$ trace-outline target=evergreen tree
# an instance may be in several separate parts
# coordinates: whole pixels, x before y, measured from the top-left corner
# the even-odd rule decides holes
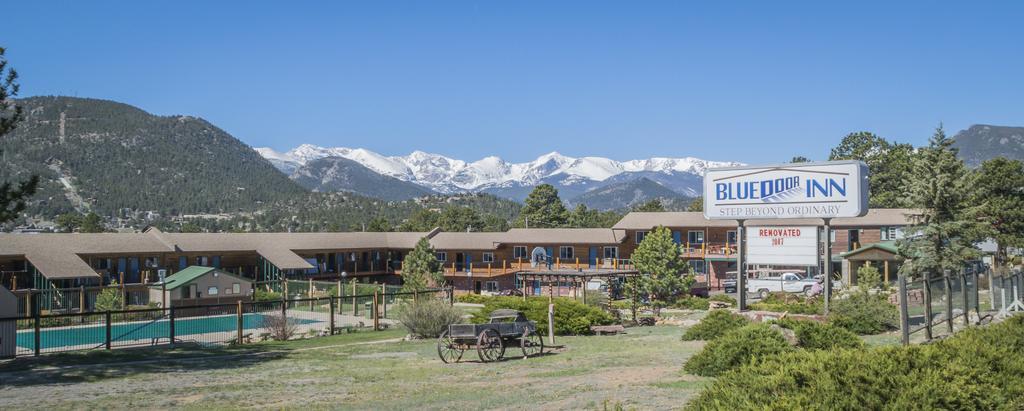
[[[516,222],[517,227],[551,228],[567,226],[568,221],[568,212],[558,195],[557,189],[549,184],[542,184],[535,187],[525,200],[525,204]]]
[[[468,207],[452,206],[446,208],[441,212],[438,220],[438,224],[444,231],[453,232],[482,231],[485,224],[482,217],[474,210]]]
[[[15,69],[7,67],[8,62],[4,56],[6,48],[0,47],[0,139],[15,129],[23,117],[23,108],[14,102],[14,98],[19,92],[18,74]],[[20,212],[26,208],[26,200],[37,191],[39,180],[38,175],[33,175],[26,180],[15,185],[10,182],[0,182],[0,224],[17,218]]]
[[[91,212],[81,218],[81,224],[79,228],[79,232],[86,233],[101,233],[107,231],[101,217],[95,213]]]
[[[860,160],[865,162],[869,169],[869,175],[871,195],[869,201],[870,207],[893,208],[905,206],[904,185],[905,176],[911,172],[913,151],[913,147],[906,144],[894,144],[870,132],[855,132],[844,137],[839,145],[831,150],[829,160]]]
[[[642,212],[662,212],[666,211],[666,210],[660,198],[654,198],[633,208],[633,211]]]
[[[123,295],[121,291],[118,287],[117,281],[112,281],[109,287],[105,288],[97,295],[95,303],[95,311],[99,312],[104,311],[115,311],[124,309],[124,304]]]
[[[667,227],[659,226],[646,235],[633,254],[631,258],[640,275],[638,284],[643,293],[647,295],[650,300],[652,308],[656,315],[660,315],[660,309],[673,303],[678,295],[686,293],[693,282],[693,278],[687,269],[688,265],[681,260],[681,249],[672,239],[671,231]]]
[[[980,231],[980,226],[969,219],[965,212],[970,191],[967,168],[957,156],[957,150],[951,147],[953,141],[947,138],[940,124],[929,142],[929,146],[921,149],[914,161],[910,180],[908,198],[913,207],[920,209],[922,214],[918,224],[910,228],[910,235],[899,243],[899,252],[906,260],[900,271],[912,276],[919,276],[924,274],[941,275],[944,270],[958,271],[965,260],[976,257],[978,251],[972,246]]]
[[[375,217],[367,224],[366,231],[373,232],[386,232],[391,231],[392,227],[388,220],[383,217]]]
[[[413,250],[408,254],[404,260],[402,268],[403,291],[412,292],[424,290],[434,285],[443,285],[444,279],[440,263],[437,259],[436,254],[428,239],[424,237],[419,240]]]
[[[998,157],[982,163],[974,174],[970,184],[974,191],[971,201],[970,215],[984,224],[985,234],[996,242],[996,255],[994,267],[998,269],[1001,262],[1006,260],[1008,247],[1024,247],[1024,163],[1018,160],[1010,160],[1003,157]]]
[[[686,211],[695,212],[703,212],[703,196],[694,199],[687,207]]]
[[[76,232],[81,225],[81,215],[74,213],[65,213],[57,216],[55,220],[55,224],[61,231],[66,232]]]

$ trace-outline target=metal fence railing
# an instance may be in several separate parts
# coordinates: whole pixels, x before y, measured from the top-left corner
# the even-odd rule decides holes
[[[920,278],[910,279],[901,274],[898,279],[898,295],[902,340],[904,344],[909,344],[911,334],[924,332],[926,341],[935,338],[937,333],[950,334],[955,333],[955,324],[962,319],[963,326],[970,326],[972,322],[972,310],[974,314],[973,320],[976,325],[989,315],[1005,315],[1010,311],[1024,311],[1020,301],[1020,285],[1024,275],[1019,271],[1000,275],[987,271],[964,271],[955,273],[947,272],[941,275],[927,274]],[[982,293],[989,294],[984,299]]]
[[[169,346],[182,343],[205,345],[232,343],[239,344],[280,338],[280,333],[285,332],[294,337],[312,337],[332,335],[349,328],[372,327],[373,331],[387,328],[396,318],[401,306],[416,298],[442,298],[452,302],[451,288],[406,292],[391,290],[384,292],[378,287],[375,293],[354,295],[260,301],[237,301],[231,304],[216,304],[161,308],[133,309],[113,311],[76,313],[44,313],[37,309],[30,315],[0,318],[0,357],[36,355],[46,353],[142,346]]]

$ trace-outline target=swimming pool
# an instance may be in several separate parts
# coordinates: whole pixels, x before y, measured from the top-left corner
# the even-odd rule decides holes
[[[40,330],[40,349],[46,349],[74,346],[89,345],[101,346],[106,342],[106,328],[103,324],[98,326],[64,327],[58,329]],[[111,326],[111,343],[169,337],[170,331],[170,320],[163,319],[155,321],[115,324]],[[237,330],[237,315],[223,315],[210,317],[175,319],[175,338],[191,335],[233,331]],[[258,313],[243,314],[243,326],[244,330],[263,328],[263,315]],[[17,332],[17,344],[20,348],[30,350],[34,348],[33,330],[25,330]],[[299,324],[310,324],[318,321],[307,319],[291,318]]]

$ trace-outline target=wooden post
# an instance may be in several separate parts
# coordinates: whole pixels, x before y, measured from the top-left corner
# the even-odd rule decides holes
[[[960,272],[960,277],[961,291],[963,303],[963,307],[964,323],[965,326],[970,326],[969,311],[969,297],[967,287],[967,275],[962,269]]]
[[[80,285],[80,313],[84,313],[86,310],[86,294],[85,290],[84,285]]]
[[[310,278],[308,279],[307,298],[312,298],[313,294],[313,288],[312,279]]]
[[[907,283],[905,275],[899,275],[898,277],[899,305],[900,319],[901,341],[903,345],[909,345],[909,314],[907,296],[908,298]]]
[[[111,323],[112,317],[111,313],[108,309],[105,313],[105,348],[110,351],[111,347],[111,330],[112,326]],[[171,330],[172,336],[171,341],[173,344],[173,321],[172,324]],[[37,351],[38,349],[38,343],[37,345]]]
[[[379,322],[377,304],[378,306],[378,295],[379,291],[375,290],[374,292],[372,306],[372,313],[373,327],[374,331],[379,331]]]
[[[329,307],[330,311],[329,322],[329,335],[334,335],[335,331],[335,297],[329,297]]]
[[[890,280],[889,267],[889,261],[885,260],[883,264],[884,264],[884,280],[886,284],[888,284]]]
[[[554,321],[554,304],[549,302],[548,311],[548,329],[549,345],[554,345],[554,331],[555,326]]]
[[[31,314],[32,314],[34,322],[33,329],[34,327],[34,355],[39,357],[41,349],[41,335],[40,331],[41,323],[40,314],[41,308],[38,302],[34,304],[34,309]],[[29,294],[29,299],[38,299],[38,294],[34,292]],[[108,327],[108,336],[109,334],[109,325]]]
[[[381,286],[382,290],[381,291],[381,300],[383,314],[384,318],[387,318],[387,296],[386,285],[382,283]],[[414,295],[414,299],[416,299],[417,295],[415,293]]]
[[[242,302],[243,301],[239,300],[237,302],[236,314],[237,312],[237,344],[242,346],[243,342],[244,322]]]
[[[926,330],[926,339],[929,340],[933,339],[932,326],[933,316],[931,304],[930,276],[927,270],[924,274],[924,287],[923,287],[925,307],[926,325],[925,332]]]
[[[584,305],[586,305],[586,301],[587,295],[586,296],[587,289],[587,285],[589,282],[587,278],[588,277],[583,277],[582,280],[582,301]]]
[[[528,293],[527,292],[527,285],[528,279],[527,281],[527,276],[523,275],[519,275],[521,279],[522,283],[523,290],[523,300],[525,301],[527,297]]]
[[[358,306],[357,302],[358,298],[356,297],[357,293],[357,286],[356,281],[353,277],[352,282],[352,300],[353,312],[353,316],[358,316]]]
[[[337,297],[339,298],[343,297],[343,291],[342,286],[340,278],[336,283]]]
[[[947,327],[950,334],[954,333],[953,316],[953,309],[952,294],[950,274],[949,270],[945,270],[943,275],[944,281],[946,304],[946,317]]]

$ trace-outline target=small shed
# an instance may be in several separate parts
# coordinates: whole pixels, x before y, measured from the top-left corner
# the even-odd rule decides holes
[[[899,255],[895,241],[883,241],[858,248],[841,254],[842,262],[842,275],[844,284],[856,285],[858,281],[857,272],[863,265],[870,265],[876,267],[882,276],[882,280],[888,283],[896,279],[896,275],[904,260]]]
[[[164,283],[158,283],[150,287],[150,301],[169,307],[193,306],[198,305],[231,303],[241,300],[250,300],[253,292],[253,281],[249,279],[213,267],[197,266],[191,266],[165,278]],[[162,290],[165,294],[161,295]]]
[[[0,321],[0,358],[10,358],[15,357],[17,348],[16,343],[16,320]],[[17,297],[10,291],[6,288],[0,285],[0,318],[8,318],[17,316]]]

